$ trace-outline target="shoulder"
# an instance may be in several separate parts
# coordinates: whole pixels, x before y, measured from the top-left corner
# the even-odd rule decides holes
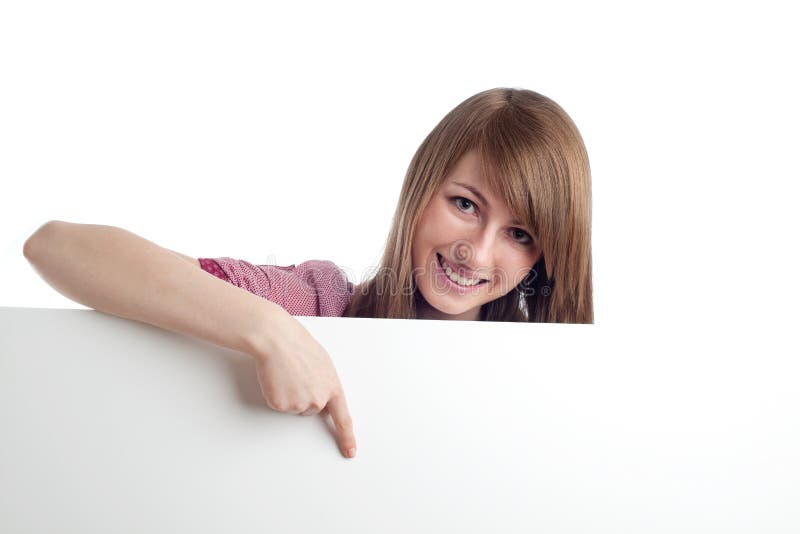
[[[348,280],[345,272],[333,262],[328,260],[309,260],[295,266],[294,271],[297,277],[314,290],[319,303],[320,315],[327,316],[341,316],[350,300],[354,291],[354,284]]]
[[[341,316],[349,303],[355,287],[347,278],[343,270],[330,260],[310,260],[285,266],[275,265],[260,265],[227,257],[220,257],[211,259],[200,259],[201,266],[207,271],[218,276],[239,287],[277,303],[294,315],[327,316]]]
[[[344,281],[347,281],[346,273],[333,262],[328,260],[309,260],[292,267],[298,276],[304,279],[307,283],[323,287],[328,287],[337,286]]]

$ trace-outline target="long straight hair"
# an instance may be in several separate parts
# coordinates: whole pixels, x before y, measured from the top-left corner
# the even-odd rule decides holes
[[[407,170],[380,265],[374,276],[355,287],[354,294],[344,314],[348,317],[394,318],[415,319],[421,296],[413,279],[411,247],[415,229],[423,211],[457,161],[469,150],[476,149],[480,155],[482,171],[487,184],[506,204],[513,215],[533,230],[542,256],[514,291],[481,306],[480,321],[593,323],[591,239],[591,178],[587,153],[580,132],[565,111],[551,99],[532,91],[518,88],[495,88],[478,93],[464,101],[446,115],[424,140],[414,155]]]

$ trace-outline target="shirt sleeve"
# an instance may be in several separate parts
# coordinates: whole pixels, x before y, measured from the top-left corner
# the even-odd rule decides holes
[[[293,315],[306,316],[342,316],[353,294],[353,285],[333,262],[325,260],[310,260],[297,265],[284,266],[270,265],[256,265],[249,262],[228,257],[198,258],[201,268],[215,276],[261,297],[276,303]]]

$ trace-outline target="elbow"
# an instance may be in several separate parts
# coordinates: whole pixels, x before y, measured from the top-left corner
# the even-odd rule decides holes
[[[47,236],[51,234],[54,228],[59,225],[64,223],[63,221],[51,220],[39,227],[25,242],[23,246],[23,255],[27,260],[32,261],[39,256],[39,255]]]

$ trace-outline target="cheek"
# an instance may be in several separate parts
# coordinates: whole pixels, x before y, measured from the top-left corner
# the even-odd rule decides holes
[[[412,258],[412,268],[420,268],[425,260],[425,256],[429,251],[432,245],[428,229],[431,228],[423,214],[414,234],[411,250]]]
[[[434,210],[431,206],[423,212],[417,226],[417,230],[415,233],[415,242],[420,249],[434,245],[437,238],[438,231],[437,230],[441,224],[437,217],[435,208]]]
[[[425,233],[429,240],[438,242],[451,240],[453,237],[453,232],[459,231],[463,225],[463,221],[459,218],[457,214],[447,211],[447,205],[438,202],[427,214],[425,221]]]
[[[531,258],[529,254],[523,259],[519,260],[509,264],[507,272],[507,280],[508,288],[513,288],[523,281],[535,264],[532,260],[536,258]]]
[[[417,268],[419,264],[419,242],[418,235],[414,237],[414,241],[412,242],[411,253],[412,266],[412,270]]]

